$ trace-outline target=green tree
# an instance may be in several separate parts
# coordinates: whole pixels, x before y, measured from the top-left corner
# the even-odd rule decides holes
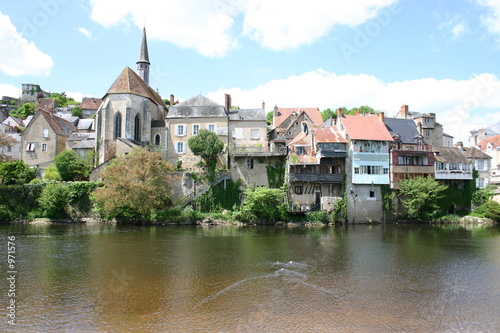
[[[28,102],[26,102],[15,110],[11,111],[10,114],[13,117],[25,119],[30,115],[34,115],[36,106],[36,103]]]
[[[487,201],[481,205],[480,210],[484,215],[485,217],[490,218],[496,221],[500,221],[500,203],[497,202],[492,200],[488,200],[490,201]]]
[[[400,194],[403,196],[402,201],[404,206],[406,207],[408,216],[413,219],[429,219],[438,217],[440,213],[440,208],[437,203],[438,199],[443,198],[443,193],[447,188],[447,186],[438,184],[440,183],[431,177],[417,177],[415,178],[410,178],[400,181]]]
[[[173,169],[171,164],[162,159],[160,153],[156,152],[151,152],[143,148],[137,148],[128,155],[116,158],[112,164],[105,169],[102,175],[103,186],[98,188],[94,192],[94,200],[98,208],[105,217],[124,217],[131,218],[136,217],[149,218],[154,210],[160,210],[170,205],[172,188],[173,177],[171,173]]]
[[[361,106],[357,108],[353,108],[343,113],[350,115],[355,115],[358,111],[362,114],[372,113],[377,114],[381,112],[376,110],[369,106],[365,105],[366,106]],[[343,109],[345,109],[344,107]]]
[[[70,200],[70,192],[67,186],[61,183],[47,183],[41,193],[39,200],[39,206],[43,211],[45,217],[52,218],[62,218],[66,216],[66,210],[69,204]]]
[[[43,179],[47,181],[61,181],[62,179],[59,173],[55,164],[51,164],[44,170]]]
[[[60,152],[54,159],[54,163],[58,172],[60,176],[63,181],[79,181],[87,179],[89,174],[89,166],[84,159],[78,157],[74,151],[69,149],[67,149]]]
[[[287,208],[284,202],[285,193],[283,189],[273,189],[262,187],[253,187],[245,189],[245,200],[241,208],[240,213],[235,216],[244,221],[254,221],[273,222],[286,218]]]
[[[69,105],[74,105],[78,103],[71,97],[67,97],[65,92],[61,92],[63,93],[51,93],[49,97],[48,98],[57,100],[56,101],[56,106],[59,107],[66,107]]]
[[[271,126],[273,123],[274,112],[273,111],[269,111],[266,115],[266,122],[268,126]]]
[[[217,158],[224,150],[224,144],[215,133],[205,129],[201,129],[196,136],[193,137],[188,140],[188,145],[193,154],[202,158],[208,170],[209,179],[212,180],[214,176]]]
[[[83,112],[81,107],[79,106],[77,106],[71,109],[71,114],[73,117],[77,117],[82,118],[83,116]]]
[[[323,121],[324,122],[328,120],[329,119],[336,119],[337,117],[337,113],[329,108],[324,110],[321,113]]]
[[[0,162],[0,177],[3,184],[8,185],[18,185],[27,184],[36,177],[36,169],[30,167],[21,160],[17,160],[11,161]]]

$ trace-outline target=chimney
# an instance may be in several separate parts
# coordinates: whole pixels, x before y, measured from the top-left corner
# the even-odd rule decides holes
[[[405,104],[401,106],[401,111],[400,109],[401,117],[402,118],[407,119],[408,117],[408,112],[409,108],[407,104],[406,106]]]
[[[229,113],[231,108],[231,95],[229,94],[225,94],[225,103],[226,113]]]
[[[262,104],[262,108],[265,112],[265,102],[263,99]]]
[[[459,142],[455,143],[455,147],[458,147],[461,151],[465,150],[463,148],[463,142],[461,141],[457,141]]]
[[[341,118],[342,116],[342,108],[338,108],[337,111],[337,118]]]
[[[170,106],[174,106],[174,102],[175,104],[174,99],[174,95],[172,94],[170,94]]]
[[[384,112],[380,112],[379,114],[379,118],[382,123],[385,123],[385,116]]]

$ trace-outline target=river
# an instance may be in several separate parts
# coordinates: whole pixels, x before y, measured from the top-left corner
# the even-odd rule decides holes
[[[357,225],[330,227],[203,227],[119,226],[100,224],[20,225],[0,225],[1,244],[2,304],[1,332],[340,332],[492,332],[500,330],[500,228],[495,226]],[[13,250],[10,265],[7,259],[7,250]],[[7,308],[13,299],[16,308],[12,311]],[[15,297],[7,297],[13,286]]]

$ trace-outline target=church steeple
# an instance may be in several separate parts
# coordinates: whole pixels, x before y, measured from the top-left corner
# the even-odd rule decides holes
[[[148,86],[149,86],[149,69],[150,65],[147,44],[146,31],[144,26],[143,31],[143,33],[141,47],[138,61],[137,62],[137,73]]]

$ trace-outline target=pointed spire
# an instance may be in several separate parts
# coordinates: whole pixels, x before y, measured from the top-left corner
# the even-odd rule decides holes
[[[145,26],[143,29],[143,33],[141,46],[140,51],[139,58],[136,64],[137,64],[137,74],[142,78],[145,83],[149,86],[149,66],[150,66],[148,50],[147,44],[146,31]]]

